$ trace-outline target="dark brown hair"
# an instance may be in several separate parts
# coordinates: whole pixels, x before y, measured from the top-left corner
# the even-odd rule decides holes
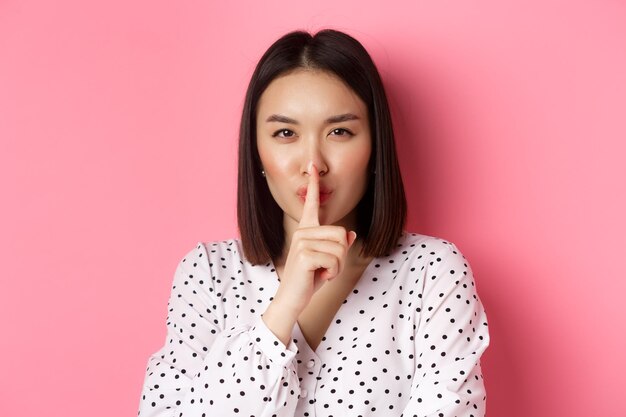
[[[290,32],[279,39],[267,50],[258,63],[249,84],[244,103],[240,128],[239,147],[237,208],[238,222],[244,254],[247,260],[254,264],[268,263],[270,258],[274,260],[282,254],[284,242],[283,212],[273,198],[262,174],[256,139],[256,112],[260,96],[274,79],[299,68],[315,69],[329,72],[343,80],[360,98],[367,106],[372,142],[372,151],[370,159],[371,174],[366,192],[357,207],[357,235],[363,241],[362,256],[384,256],[394,248],[403,230],[406,217],[407,205],[395,147],[391,116],[382,81],[373,61],[365,49],[356,39],[339,31],[327,29],[312,35],[303,31]]]

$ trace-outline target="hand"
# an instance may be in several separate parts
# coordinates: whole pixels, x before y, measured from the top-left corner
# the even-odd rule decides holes
[[[319,172],[312,162],[309,167],[309,180],[302,214],[298,227],[293,234],[279,288],[274,299],[278,305],[282,305],[291,316],[295,316],[294,322],[309,303],[314,293],[327,281],[332,279],[341,274],[344,268],[348,251],[356,239],[356,233],[352,231],[348,233],[345,228],[340,226],[326,225],[321,226],[319,222]]]

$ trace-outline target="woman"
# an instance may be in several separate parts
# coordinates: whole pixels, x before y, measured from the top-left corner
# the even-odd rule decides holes
[[[247,91],[240,132],[238,202],[238,218],[241,240],[197,244],[178,264],[169,303],[166,345],[150,357],[141,401],[140,416],[482,416],[485,412],[485,393],[479,359],[489,342],[485,311],[476,293],[471,268],[454,244],[438,238],[405,232],[406,203],[396,155],[391,120],[382,82],[372,60],[358,41],[339,31],[325,30],[314,35],[294,31],[275,42],[259,61]]]

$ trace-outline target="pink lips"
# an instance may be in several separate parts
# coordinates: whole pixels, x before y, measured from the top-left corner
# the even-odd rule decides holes
[[[320,190],[319,199],[320,204],[323,204],[325,202],[330,198],[332,194],[332,190],[329,189],[325,187],[320,184],[319,189]],[[296,193],[303,203],[305,201],[307,193],[307,185],[302,185],[304,186],[299,187]]]

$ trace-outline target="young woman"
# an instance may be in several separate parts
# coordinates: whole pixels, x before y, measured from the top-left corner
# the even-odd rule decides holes
[[[435,237],[405,232],[406,202],[396,155],[392,125],[384,89],[375,65],[360,43],[345,33],[326,29],[313,36],[304,32],[291,32],[274,43],[259,61],[247,91],[240,132],[238,200],[238,219],[241,239],[197,244],[177,265],[169,304],[167,343],[149,359],[140,407],[140,416],[484,416],[485,392],[479,359],[489,343],[486,315],[476,291],[470,266],[454,244]]]

